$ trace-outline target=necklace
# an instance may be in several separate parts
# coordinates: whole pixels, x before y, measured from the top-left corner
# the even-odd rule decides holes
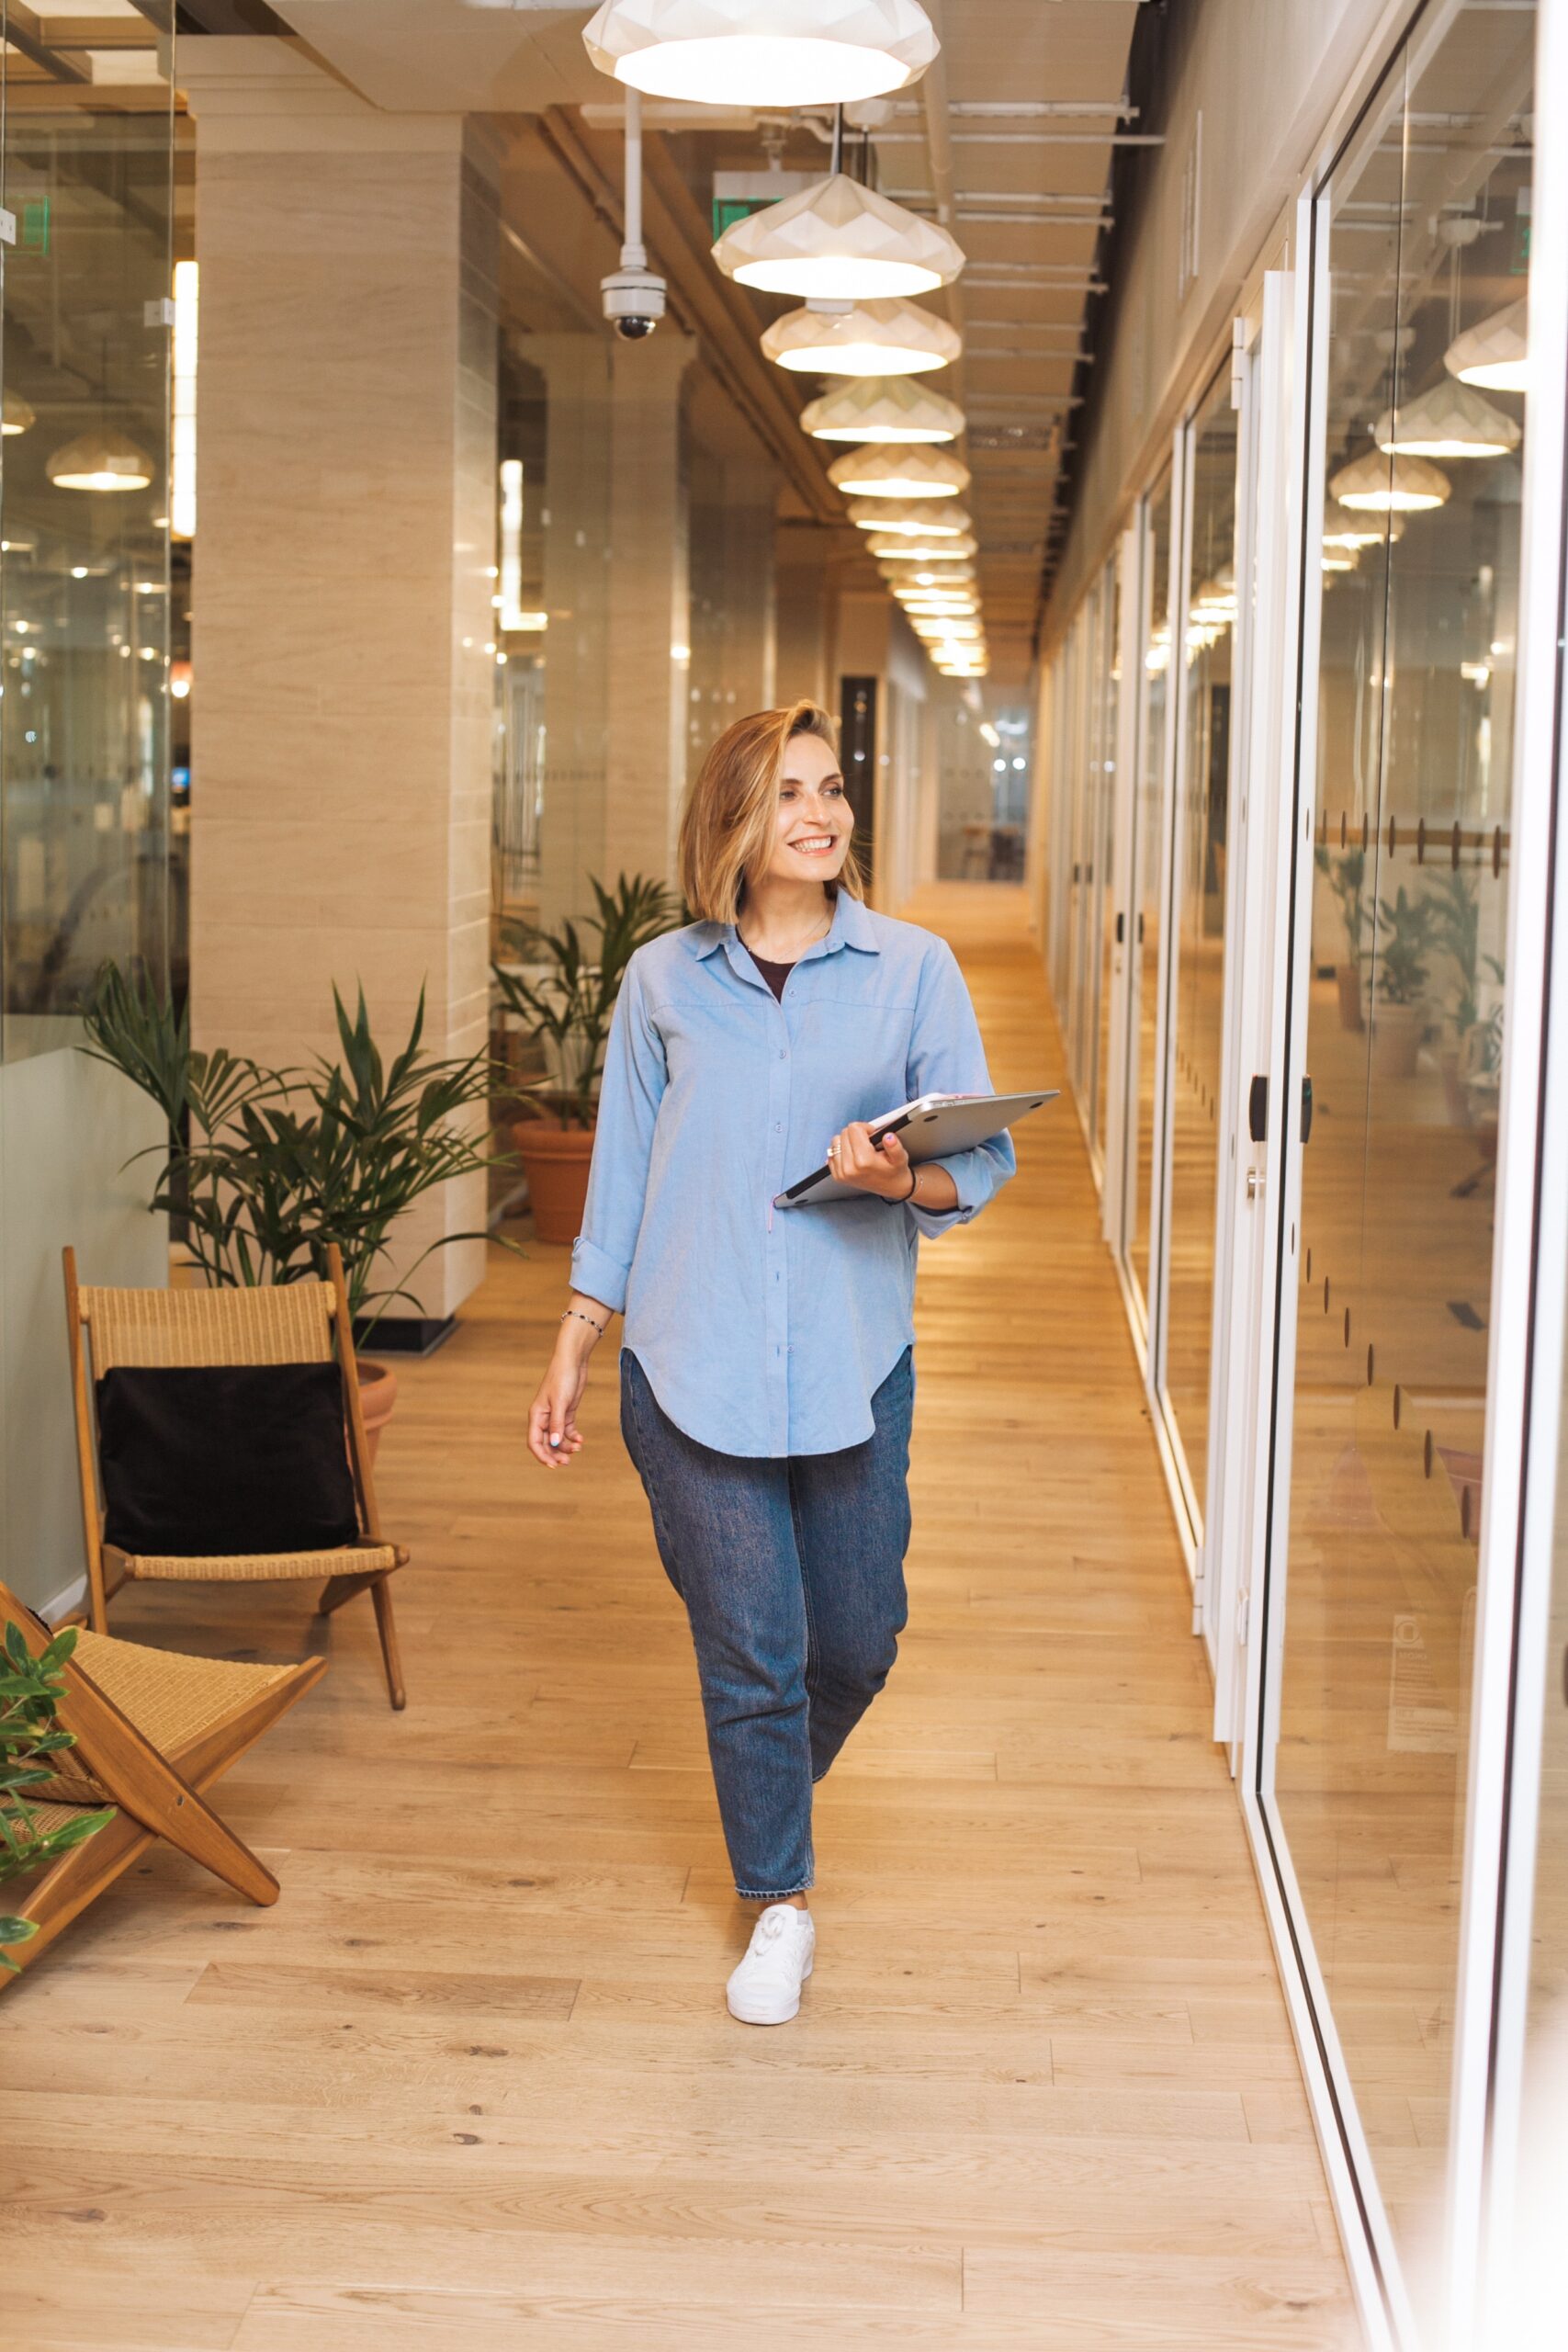
[[[826,921],[795,947],[790,956],[776,957],[765,957],[761,960],[782,962],[796,962],[808,947],[827,936],[832,928],[833,910],[829,907]],[[748,951],[755,956],[761,952],[743,934],[738,922],[737,931],[742,944],[748,946]]]

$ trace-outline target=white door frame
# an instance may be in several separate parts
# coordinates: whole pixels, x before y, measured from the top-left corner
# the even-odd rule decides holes
[[[1129,1170],[1135,1171],[1135,1155],[1127,1149],[1137,1084],[1137,978],[1140,963],[1135,934],[1135,823],[1142,648],[1140,639],[1144,580],[1141,501],[1134,521],[1122,534],[1113,559],[1119,566],[1117,659],[1120,670],[1112,775],[1114,923],[1109,1069],[1107,1072],[1106,1162],[1102,1195],[1102,1232],[1121,1273],[1125,1261],[1129,1227]]]
[[[1273,1341],[1270,1151],[1282,1117],[1276,975],[1288,876],[1280,864],[1291,832],[1280,783],[1291,775],[1284,691],[1299,604],[1292,554],[1292,423],[1293,283],[1290,273],[1267,272],[1255,318],[1238,321],[1235,359],[1242,424],[1238,455],[1237,577],[1252,593],[1238,601],[1238,623],[1247,616],[1245,749],[1232,776],[1238,842],[1235,944],[1227,1013],[1230,1075],[1224,1097],[1230,1137],[1221,1180],[1229,1221],[1217,1257],[1205,1570],[1205,1634],[1215,1672],[1214,1735],[1239,1765],[1246,1696],[1251,1565],[1261,1546],[1259,1463],[1265,1458],[1268,1425],[1259,1407]],[[1251,1134],[1253,1085],[1261,1080],[1262,1138]]]

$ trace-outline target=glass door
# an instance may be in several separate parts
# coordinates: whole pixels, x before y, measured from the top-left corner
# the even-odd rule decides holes
[[[1495,1182],[1510,989],[1507,918],[1514,842],[1514,684],[1520,620],[1521,469],[1532,212],[1535,10],[1474,4],[1423,15],[1313,210],[1314,466],[1322,458],[1305,528],[1297,888],[1292,919],[1288,1185],[1280,1217],[1281,1324],[1274,1402],[1268,1641],[1255,1787],[1311,2015],[1309,2041],[1355,2197],[1385,2325],[1401,2342],[1437,2341],[1435,2309],[1419,2322],[1456,2150],[1450,2114],[1465,1871],[1482,1528],[1494,1481],[1512,1476],[1508,1436],[1491,1426]]]
[[[1161,1219],[1163,1297],[1156,1374],[1159,1400],[1196,1542],[1201,1539],[1208,1445],[1224,1024],[1232,718],[1236,613],[1235,538],[1237,430],[1227,367],[1210,386],[1190,426],[1179,631],[1173,631],[1172,667],[1178,698],[1169,915],[1171,962],[1168,1005],[1165,1196]]]
[[[1129,1069],[1126,1158],[1129,1190],[1126,1261],[1134,1304],[1148,1332],[1151,1237],[1153,1231],[1156,1085],[1162,939],[1162,867],[1168,765],[1167,708],[1170,669],[1169,581],[1172,518],[1172,480],[1169,467],[1144,502],[1141,519],[1139,665],[1128,964]]]

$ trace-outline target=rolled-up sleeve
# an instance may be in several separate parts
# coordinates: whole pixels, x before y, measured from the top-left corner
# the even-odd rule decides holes
[[[655,1125],[668,1078],[664,1049],[647,1001],[637,956],[633,956],[618,996],[606,1050],[582,1232],[573,1243],[570,1275],[574,1288],[615,1311],[624,1310],[630,1272],[645,1207]]]
[[[922,967],[910,1042],[908,1079],[910,1100],[928,1093],[987,1094],[994,1091],[972,1001],[954,956],[945,942],[934,938]],[[1010,1136],[1005,1130],[978,1147],[936,1161],[951,1174],[958,1193],[958,1207],[940,1213],[912,1206],[908,1211],[922,1235],[934,1238],[975,1216],[1016,1170],[1016,1156]]]

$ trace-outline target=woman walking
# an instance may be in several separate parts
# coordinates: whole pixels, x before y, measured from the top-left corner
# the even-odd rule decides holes
[[[918,1240],[973,1217],[1014,1169],[1010,1137],[913,1167],[897,1136],[874,1144],[864,1123],[919,1094],[991,1091],[975,1013],[952,952],[935,935],[866,909],[831,719],[809,702],[739,720],[713,746],[699,774],[680,830],[680,881],[698,921],[642,947],[628,965],[607,1050],[584,1227],[572,1253],[572,1291],[529,1423],[530,1450],[557,1471],[581,1449],[575,1420],[593,1347],[623,1312],[621,1430],[648,1494],[660,1557],[691,1622],[718,1804],[739,1895],[763,1906],[746,1954],[728,1980],[728,2008],[744,2022],[776,2025],[795,2017],[814,1955],[812,1792],[886,1679],[907,1615],[903,1565],[910,1531],[907,1475],[914,1386],[912,1309]],[[777,1213],[773,1198],[825,1156],[859,1198]]]

